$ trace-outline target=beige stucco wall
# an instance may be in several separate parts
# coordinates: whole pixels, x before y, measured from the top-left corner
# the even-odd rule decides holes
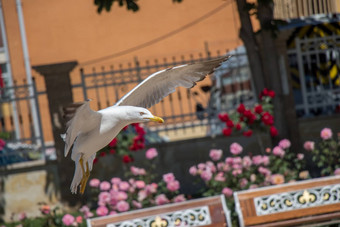
[[[42,161],[34,161],[32,162],[20,163],[5,167],[7,170],[1,169],[0,182],[2,186],[0,189],[0,199],[1,203],[0,208],[3,209],[4,213],[0,213],[0,220],[10,221],[12,218],[15,222],[18,220],[20,214],[24,212],[29,217],[34,217],[42,215],[39,210],[40,206],[38,203],[43,202],[53,207],[58,206],[59,203],[56,184],[58,180],[56,173],[56,166],[52,164],[47,165]]]

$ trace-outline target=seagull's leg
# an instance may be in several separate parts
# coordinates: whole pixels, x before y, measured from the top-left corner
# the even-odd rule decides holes
[[[82,194],[84,193],[87,182],[89,178],[90,174],[88,163],[87,161],[86,164],[86,172],[85,172],[83,167],[82,166],[83,170],[83,177],[81,181],[81,185],[80,192]]]
[[[83,162],[83,156],[82,154],[79,160],[79,163],[81,167],[82,173],[82,178],[80,182],[81,186],[82,187],[85,177],[85,172]]]

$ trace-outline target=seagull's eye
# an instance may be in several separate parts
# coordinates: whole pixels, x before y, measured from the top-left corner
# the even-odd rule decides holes
[[[146,114],[144,112],[140,112],[140,116],[142,116]]]

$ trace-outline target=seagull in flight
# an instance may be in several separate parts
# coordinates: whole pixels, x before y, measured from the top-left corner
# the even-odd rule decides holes
[[[152,74],[135,87],[118,101],[115,105],[96,111],[90,109],[89,100],[82,103],[76,110],[73,116],[66,124],[66,133],[61,136],[65,142],[64,154],[66,158],[72,147],[71,159],[75,162],[75,172],[70,188],[72,193],[76,194],[80,185],[79,192],[83,194],[93,166],[93,161],[97,152],[111,142],[123,128],[128,125],[134,123],[140,123],[152,121],[161,123],[165,122],[162,118],[155,116],[147,109],[159,102],[165,97],[172,93],[179,87],[191,88],[195,86],[197,82],[202,80],[208,75],[212,74],[221,64],[229,59],[229,56],[225,56],[214,59],[197,63],[187,64],[165,69]]]

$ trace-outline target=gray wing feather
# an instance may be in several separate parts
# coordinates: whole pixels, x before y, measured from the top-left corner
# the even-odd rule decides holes
[[[141,107],[148,108],[161,101],[162,99],[175,91],[177,87],[191,88],[195,86],[197,82],[202,80],[208,75],[212,74],[216,68],[220,66],[221,63],[228,60],[230,56],[224,56],[224,57],[202,62],[178,66],[160,71],[153,74],[148,77],[128,93],[115,104],[117,106],[137,106]]]
[[[85,101],[84,103],[77,108],[73,117],[67,122],[66,127],[67,127],[66,134],[61,136],[65,142],[65,148],[64,153],[65,157],[66,157],[70,149],[75,141],[77,137],[80,133],[85,133],[91,130],[98,125],[101,119],[101,115],[98,113],[92,110],[89,105],[89,101]]]

